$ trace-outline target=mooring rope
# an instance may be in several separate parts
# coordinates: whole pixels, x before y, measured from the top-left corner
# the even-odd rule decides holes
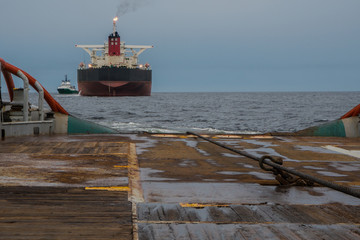
[[[344,193],[355,197],[360,198],[360,191],[356,189],[331,182],[306,174],[300,172],[292,169],[287,168],[278,164],[273,161],[269,160],[273,158],[269,156],[260,157],[260,158],[250,154],[244,151],[237,150],[229,147],[220,143],[192,132],[187,132],[188,135],[193,135],[221,147],[236,153],[251,159],[257,161],[262,164],[266,164],[278,170],[287,172],[294,175],[306,180],[311,181],[330,188]]]

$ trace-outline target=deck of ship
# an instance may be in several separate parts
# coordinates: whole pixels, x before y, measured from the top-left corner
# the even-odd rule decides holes
[[[183,135],[153,134],[126,134],[122,135],[83,135],[39,137],[8,138],[0,142],[0,239],[352,239],[360,239],[360,199],[317,185],[312,187],[294,186],[279,186],[273,175],[260,169],[256,162],[200,139]],[[257,156],[267,154],[284,157],[284,166],[327,180],[360,189],[360,138],[349,138],[270,136],[223,136],[210,136],[215,140],[239,150],[243,150]]]

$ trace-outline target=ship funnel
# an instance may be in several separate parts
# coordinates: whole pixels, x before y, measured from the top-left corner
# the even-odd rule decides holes
[[[116,22],[118,21],[118,17],[114,17],[116,18],[113,18],[113,33],[109,35],[108,42],[108,54],[111,56],[119,56],[121,55],[120,48],[121,43],[120,41],[120,37],[116,30]]]

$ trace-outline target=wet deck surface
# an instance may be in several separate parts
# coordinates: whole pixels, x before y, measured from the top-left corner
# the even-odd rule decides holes
[[[197,138],[178,135],[143,135],[86,135],[6,139],[0,143],[0,232],[4,239],[230,239],[360,239],[360,199],[317,185],[313,187],[295,186],[280,186],[271,173],[261,170],[256,162]],[[227,136],[211,136],[214,140],[256,156],[267,154],[284,157],[284,166],[336,183],[360,189],[360,139],[307,137]]]
[[[127,142],[100,141],[95,137],[54,137],[40,138],[12,139],[0,143],[0,239],[132,239],[132,205],[128,198],[129,187],[128,174],[128,162],[131,144]]]
[[[0,239],[131,239],[132,222],[131,221],[131,204],[127,198],[127,193],[109,192],[99,191],[93,192],[87,191],[82,188],[28,187],[0,187],[1,211],[0,224]]]

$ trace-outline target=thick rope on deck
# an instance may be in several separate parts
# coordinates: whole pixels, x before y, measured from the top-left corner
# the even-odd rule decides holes
[[[196,136],[202,139],[221,147],[241,155],[251,159],[257,161],[262,164],[266,164],[280,171],[284,171],[299,177],[306,180],[311,181],[330,188],[344,193],[355,197],[360,198],[360,192],[356,189],[331,182],[323,180],[313,176],[306,174],[300,172],[292,169],[287,168],[276,163],[272,161],[267,158],[260,158],[250,154],[244,151],[242,151],[234,149],[205,137],[202,136],[192,132],[187,132],[187,134]]]

